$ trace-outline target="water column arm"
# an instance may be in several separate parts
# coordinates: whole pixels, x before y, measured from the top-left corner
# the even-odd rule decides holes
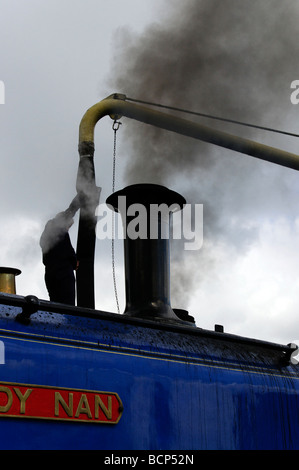
[[[88,109],[81,120],[79,131],[79,152],[80,158],[77,182],[77,190],[83,201],[83,205],[80,210],[80,215],[77,246],[77,255],[79,259],[79,268],[77,272],[77,305],[86,307],[94,308],[94,266],[95,232],[96,221],[95,214],[99,193],[99,189],[96,187],[94,165],[94,130],[97,123],[103,117],[108,115],[113,119],[118,119],[123,116],[157,127],[219,146],[263,160],[293,169],[299,170],[299,156],[295,154],[258,143],[254,141],[235,136],[224,132],[143,106],[128,102],[125,95],[115,93]]]
[[[219,146],[266,161],[297,170],[299,170],[299,155],[288,152],[247,139],[214,129],[207,126],[152,109],[152,108],[134,104],[127,101],[125,95],[115,93],[92,107],[86,112],[81,121],[79,133],[79,143],[94,142],[94,128],[99,119],[106,115],[110,115],[114,119],[123,116],[170,131]]]

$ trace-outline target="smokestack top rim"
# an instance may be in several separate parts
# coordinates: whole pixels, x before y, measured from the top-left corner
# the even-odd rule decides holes
[[[126,196],[126,204],[127,206],[138,203],[147,206],[151,204],[165,204],[169,206],[176,205],[179,207],[173,212],[183,209],[186,203],[186,199],[180,194],[162,185],[147,183],[138,183],[126,187],[110,195],[106,200],[106,204],[111,206],[118,213],[118,197],[122,196]]]
[[[0,265],[0,274],[12,274],[16,276],[20,275],[22,271],[16,268],[8,267],[1,267]]]

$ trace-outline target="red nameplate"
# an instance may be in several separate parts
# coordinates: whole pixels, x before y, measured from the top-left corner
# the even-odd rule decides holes
[[[71,421],[94,423],[105,423],[116,424],[119,420],[121,416],[123,408],[122,403],[118,395],[113,392],[102,392],[72,389],[57,388],[53,387],[0,382],[0,417],[12,417],[44,419]]]

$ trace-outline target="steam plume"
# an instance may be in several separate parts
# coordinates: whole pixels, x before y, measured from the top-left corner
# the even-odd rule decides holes
[[[284,127],[290,104],[290,82],[296,78],[296,69],[298,18],[298,4],[290,0],[186,0],[174,0],[165,3],[166,12],[159,22],[151,25],[140,37],[124,28],[118,32],[117,51],[113,73],[115,90],[130,97],[207,113],[261,125]],[[189,202],[204,203],[204,238],[208,251],[204,249],[194,257],[194,252],[182,263],[177,254],[174,265],[179,267],[174,277],[178,281],[175,291],[186,298],[188,288],[199,282],[204,270],[210,268],[214,261],[210,248],[213,243],[223,243],[235,253],[244,251],[254,241],[258,231],[257,212],[271,215],[274,211],[291,210],[288,195],[287,170],[282,170],[269,164],[197,141],[134,122],[125,122],[126,132],[130,148],[126,175],[127,183],[149,182],[164,184],[181,191]],[[204,123],[259,141],[262,136],[253,131],[243,130],[209,121]]]
[[[66,234],[73,223],[73,218],[75,214],[79,208],[79,196],[77,195],[72,201],[68,208],[64,211],[59,213],[52,219],[48,221],[41,236],[40,240],[40,244],[43,253],[46,253],[54,247],[61,238]]]

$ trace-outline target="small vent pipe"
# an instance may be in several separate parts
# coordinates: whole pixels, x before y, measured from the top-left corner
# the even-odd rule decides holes
[[[16,294],[16,284],[15,277],[22,273],[19,269],[8,267],[0,267],[0,292],[11,294]]]

